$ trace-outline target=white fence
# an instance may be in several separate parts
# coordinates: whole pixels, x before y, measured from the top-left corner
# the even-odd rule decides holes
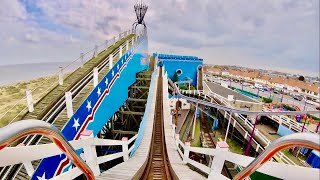
[[[92,137],[92,131],[91,134],[85,133],[81,136],[81,140],[69,141],[75,150],[83,148],[84,152],[84,159],[96,176],[100,175],[99,163],[100,164],[119,158],[123,158],[124,161],[127,161],[129,157],[129,153],[133,150],[133,145],[129,146],[137,137],[137,135],[128,140],[124,137],[122,141],[121,140],[101,139]],[[45,144],[41,145],[27,146],[7,147],[0,151],[0,167],[23,163],[26,169],[29,176],[32,176],[34,169],[30,162],[52,156],[62,154],[61,150],[54,144]],[[96,146],[122,146],[121,152],[119,152],[98,157],[96,153]],[[73,179],[77,177],[82,174],[81,170],[77,167],[55,177],[54,179]]]
[[[226,98],[223,97],[215,93],[210,91],[196,90],[183,90],[180,92],[190,94],[203,96],[205,98],[211,98],[210,102],[213,102],[215,98],[219,100],[222,104],[228,106],[226,107],[231,107]],[[266,145],[265,147],[262,147],[259,142],[258,142],[254,139],[252,139],[253,144],[257,145],[255,150],[257,153],[260,149],[260,151],[264,151],[267,146],[270,145],[271,141],[257,129],[255,129],[254,134],[257,138],[261,139]],[[249,140],[251,136],[250,132],[248,132],[248,130],[244,128],[242,124],[239,123],[229,112],[225,112],[225,118],[230,117],[233,123],[232,124],[233,127],[238,126],[245,133],[244,138],[247,140]],[[279,152],[275,155],[277,159],[282,161],[287,164],[296,165],[296,163],[295,163],[283,153]],[[240,114],[235,113],[239,120],[240,119],[252,132],[253,128],[253,124],[247,119]]]
[[[33,110],[33,104],[37,103],[47,92],[55,87],[60,84],[61,86],[63,83],[64,76],[63,74],[74,71],[78,68],[83,66],[83,65],[94,57],[95,57],[110,46],[114,44],[119,40],[125,37],[131,33],[131,29],[123,32],[109,40],[106,40],[105,42],[98,44],[92,49],[84,53],[80,53],[80,56],[71,62],[67,65],[63,67],[57,67],[56,73],[48,74],[48,76],[57,76],[59,77],[57,82],[53,83],[48,87],[39,86],[34,88],[31,90],[26,90],[26,95],[19,99],[15,101],[13,105],[6,110],[3,110],[3,112],[0,116],[0,120],[6,120],[11,119],[7,122],[9,124],[17,120],[25,113],[29,110],[31,113]],[[126,43],[127,42],[123,43],[125,48]],[[32,94],[37,94],[35,95],[32,98]],[[16,116],[12,116],[13,113]],[[42,93],[37,93],[40,91]]]
[[[183,143],[179,138],[179,133],[174,136],[176,143],[176,147],[178,152],[180,156],[186,164],[190,164],[200,170],[204,173],[208,175],[208,179],[229,179],[222,175],[221,173],[225,160],[233,163],[237,166],[247,167],[254,159],[253,157],[246,156],[230,152],[224,148],[218,148],[216,149],[208,148],[190,147],[190,142]],[[292,160],[287,157],[281,152],[279,152],[275,156],[285,162],[286,164],[269,161],[264,164],[263,166],[258,169],[259,172],[275,177],[282,179],[318,179],[318,169],[297,166]],[[208,156],[213,160],[210,167],[193,160],[189,156],[190,152],[201,154]],[[204,96],[202,97],[206,97],[209,95],[202,93],[205,91],[182,91],[192,94],[199,94]],[[250,134],[232,117],[233,123],[238,124],[241,129],[246,132],[246,137],[248,140]],[[253,142],[257,144],[256,152],[259,149],[264,150],[265,148],[261,147],[253,138]],[[245,121],[245,118],[239,118],[243,121]],[[286,172],[295,172],[293,173],[284,173]],[[173,132],[175,127],[173,125]],[[268,139],[269,144],[271,143]]]

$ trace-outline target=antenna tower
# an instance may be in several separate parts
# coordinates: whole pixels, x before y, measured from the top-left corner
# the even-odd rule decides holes
[[[139,1],[138,3],[134,5],[134,8],[136,15],[137,18],[133,24],[132,27],[133,32],[136,32],[136,28],[139,24],[143,25],[145,29],[147,28],[145,23],[144,18],[148,8],[148,6],[142,3],[142,0],[139,4]]]

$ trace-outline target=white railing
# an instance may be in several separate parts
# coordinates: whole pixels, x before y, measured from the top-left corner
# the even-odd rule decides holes
[[[303,132],[317,133],[315,131],[310,129],[306,124],[304,128],[302,124],[301,124],[289,117],[281,115],[282,116],[274,115],[270,115],[269,117],[273,120],[280,124],[280,125],[283,124],[287,126],[288,128],[293,130],[297,132],[302,132],[302,129],[304,129]],[[265,107],[264,106],[263,111],[268,112],[274,112],[270,109]],[[319,131],[318,133],[320,133]]]
[[[214,178],[223,179],[229,179],[221,174],[224,162],[228,161],[238,166],[246,167],[255,159],[252,157],[246,156],[230,152],[226,149],[219,149],[192,147],[190,147],[190,143],[183,144],[179,138],[178,133],[175,138],[177,150],[184,163],[189,164],[195,167],[203,172],[208,175],[208,179]],[[283,179],[314,179],[314,180],[318,179],[318,169],[297,166],[284,164],[270,161],[267,161],[263,166],[258,169],[259,172],[275,177]],[[190,152],[201,154],[208,156],[210,156],[213,160],[210,167],[206,165],[200,163],[189,158]],[[285,172],[294,172],[292,173],[283,173]]]
[[[180,92],[190,94],[203,96],[205,98],[209,97],[210,98],[216,98],[223,104],[228,107],[232,107],[231,106],[225,98],[213,92],[200,90],[183,90]],[[267,146],[263,147],[253,138],[252,140],[253,144],[256,144],[256,148],[255,150],[256,152],[265,150],[265,148],[269,146],[271,142],[268,138],[257,129],[255,129],[254,135],[256,136],[263,141],[266,145]],[[233,127],[238,126],[245,133],[244,137],[246,140],[250,140],[251,134],[248,130],[244,128],[242,124],[241,124],[233,117],[231,117],[232,122],[233,121],[232,125]],[[296,165],[296,163],[289,158],[283,153],[282,152],[278,152],[275,156],[277,160],[283,161],[284,163],[292,165]],[[237,114],[236,115],[240,120],[244,122],[245,126],[246,124],[252,132],[253,129],[253,125],[249,120],[245,118],[240,114],[235,113]],[[226,112],[226,116],[230,117],[230,113]]]
[[[138,137],[136,135],[130,139],[124,138],[121,140],[104,139],[94,138],[91,131],[87,131],[82,133],[80,140],[75,140],[69,142],[74,149],[79,149],[83,148],[84,152],[84,159],[93,172],[96,177],[100,175],[99,163],[100,164],[122,157],[125,162],[129,159],[129,153],[133,150],[133,145],[129,146]],[[27,146],[7,147],[0,151],[0,167],[10,166],[11,165],[23,163],[27,171],[27,172],[34,172],[33,165],[32,167],[31,162],[37,160],[52,156],[62,154],[61,150],[54,144],[45,144],[41,145]],[[97,156],[96,151],[96,146],[122,146],[121,152],[110,154],[103,156]],[[54,179],[73,179],[77,177],[82,174],[81,170],[77,167],[76,167],[68,171],[53,178]],[[28,174],[32,177],[32,173]]]
[[[110,46],[114,44],[119,40],[120,40],[131,33],[131,30],[129,30],[121,33],[116,38],[116,36],[111,39],[97,45],[92,49],[91,49],[85,53],[81,53],[79,57],[74,60],[67,65],[63,67],[60,67],[55,73],[49,74],[47,75],[50,76],[54,76],[58,75],[59,77],[63,78],[63,73],[67,72],[71,72],[82,66],[87,62],[105,50]],[[0,115],[0,121],[7,117],[8,118],[10,118],[11,114],[12,113],[16,114],[13,118],[8,121],[8,125],[9,124],[16,121],[17,120],[19,116],[28,111],[28,103],[30,104],[30,102],[27,102],[27,95],[25,95],[20,99],[16,100],[14,104],[2,113]],[[31,97],[31,102],[33,97],[33,104],[37,103],[50,89],[52,89],[60,83],[56,82],[51,84],[51,85],[47,87],[43,87],[42,85],[36,87],[31,90],[30,89],[30,94],[36,94],[35,96]],[[19,106],[23,105],[23,107],[22,108]],[[16,112],[17,110],[18,108],[18,113]],[[38,93],[41,92],[43,93]]]
[[[73,95],[81,86],[82,88],[84,83],[85,84],[89,82],[85,80],[84,81],[80,81],[70,90]],[[98,74],[109,62],[109,57],[107,57],[97,66],[98,70]],[[128,48],[132,46],[134,42],[137,42],[138,38],[132,38],[128,40],[129,47]],[[119,55],[120,47],[113,52],[113,57],[117,57]],[[94,76],[94,73],[92,72],[88,73],[83,79],[87,79],[90,78]],[[28,142],[22,142],[26,144],[26,145],[30,145],[30,143],[29,142],[34,142],[31,140],[33,139],[36,137],[34,135],[30,141]],[[59,105],[59,107],[65,103],[67,102],[63,99],[66,97],[62,97],[63,101],[62,104]],[[45,120],[47,121],[45,122],[49,122],[49,120],[53,117],[51,116]],[[124,46],[123,47],[123,52],[126,52],[126,49],[128,49]],[[125,42],[121,45],[125,45],[128,42]],[[57,111],[55,108],[53,111]],[[21,167],[21,165],[19,169],[20,171]],[[13,121],[9,122],[12,123]],[[139,45],[137,44],[136,44],[137,46]],[[57,113],[52,113],[55,114]],[[139,37],[141,37],[140,35]],[[58,107],[57,109],[59,109]],[[7,172],[9,172],[8,170]],[[60,103],[60,100],[59,101]]]

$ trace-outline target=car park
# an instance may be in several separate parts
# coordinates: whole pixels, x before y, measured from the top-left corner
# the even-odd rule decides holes
[[[273,93],[276,94],[281,94],[281,92],[280,91],[275,89],[274,91],[273,89]]]
[[[300,101],[304,100],[303,99],[303,96],[298,95],[294,95],[293,98],[294,99]]]

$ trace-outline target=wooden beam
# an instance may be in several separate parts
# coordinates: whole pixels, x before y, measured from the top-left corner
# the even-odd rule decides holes
[[[129,131],[117,130],[113,130],[110,132],[114,133],[127,134],[135,135],[139,132],[132,131]]]
[[[132,86],[131,88],[144,89],[149,89],[149,87],[145,86]]]
[[[147,107],[143,106],[132,106],[132,108],[141,109],[145,109]]]
[[[120,113],[128,115],[139,115],[143,116],[144,114],[144,112],[140,112],[128,111],[119,111]]]
[[[128,98],[128,101],[132,101],[143,102],[147,102],[147,99],[143,99],[133,98]]]
[[[150,81],[152,79],[150,78],[141,78],[137,77],[136,80],[143,80]]]

